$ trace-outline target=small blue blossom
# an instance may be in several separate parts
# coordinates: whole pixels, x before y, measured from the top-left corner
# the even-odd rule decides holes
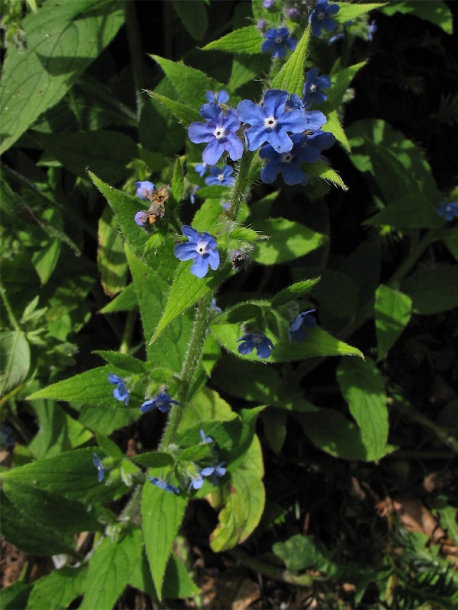
[[[140,211],[135,214],[135,215],[134,219],[136,224],[141,227],[146,227],[148,224],[148,214],[144,211]]]
[[[289,334],[289,339],[292,344],[292,337],[298,342],[302,342],[306,339],[307,335],[306,328],[313,328],[316,324],[316,320],[314,316],[308,315],[316,310],[313,309],[300,313],[290,325]]]
[[[320,36],[322,32],[322,28],[327,31],[331,31],[335,29],[336,23],[332,18],[340,9],[339,5],[335,4],[328,4],[328,0],[318,0],[313,11],[312,12],[309,17],[309,22],[311,22],[311,28],[314,35]]]
[[[458,202],[445,202],[443,201],[439,203],[437,211],[438,215],[445,217],[446,220],[449,221],[453,220],[454,217],[458,217]]]
[[[1,445],[6,447],[8,450],[14,447],[16,441],[11,427],[7,425],[1,424]]]
[[[202,476],[202,474],[199,474],[197,478],[193,478],[190,483],[188,489],[190,489],[192,488],[196,490],[200,489],[204,484],[204,480]]]
[[[113,395],[117,400],[125,403],[125,405],[128,405],[130,396],[130,394],[126,386],[124,381],[116,375],[112,373],[109,373],[108,378],[109,383],[116,385],[115,389],[113,391]]]
[[[204,444],[214,443],[214,441],[211,437],[207,437],[204,431],[201,428],[200,433],[200,435]]]
[[[275,2],[275,0],[263,0],[263,7],[269,10],[274,6]]]
[[[297,41],[294,37],[290,36],[290,30],[284,26],[278,29],[272,28],[267,31],[264,35],[265,40],[262,44],[261,51],[265,53],[272,52],[272,54],[275,59],[279,59],[285,56],[287,47],[293,52],[297,45]]]
[[[303,100],[305,108],[309,108],[313,104],[320,104],[327,100],[327,96],[323,90],[328,89],[331,85],[331,79],[329,75],[325,75],[319,76],[319,72],[317,68],[311,68],[306,74],[306,80],[303,89]]]
[[[135,182],[137,189],[136,193],[139,198],[143,200],[149,199],[152,193],[155,189],[155,185],[149,181],[142,181],[140,182]]]
[[[228,153],[230,158],[235,161],[240,159],[243,153],[243,144],[236,133],[240,126],[240,121],[235,110],[230,108],[224,116],[219,104],[211,102],[202,106],[199,114],[205,119],[205,123],[201,122],[195,122],[191,123],[188,129],[188,133],[190,140],[194,143],[208,143],[203,152],[202,158],[204,162],[210,165],[216,165],[224,152]]]
[[[195,170],[199,175],[201,177],[203,177],[205,174],[208,168],[207,163],[203,162],[204,163],[198,164],[196,165]]]
[[[209,266],[212,270],[216,270],[220,263],[220,259],[215,238],[206,232],[201,234],[191,227],[186,225],[181,228],[183,234],[190,240],[186,243],[181,243],[175,246],[174,253],[177,258],[181,261],[195,259],[190,269],[192,274],[199,278],[203,278],[207,274]]]
[[[211,301],[211,305],[210,307],[211,311],[212,311],[218,314],[223,312],[221,308],[217,306],[215,297]]]
[[[200,190],[200,186],[196,185],[198,186],[193,186],[190,195],[190,200],[191,204],[194,204],[195,202],[195,196],[198,190]]]
[[[297,8],[293,7],[288,10],[288,17],[292,20],[294,21],[300,18],[300,12]]]
[[[375,20],[372,20],[369,25],[368,30],[368,38],[367,36],[368,41],[372,42],[373,40],[373,36],[377,31],[378,28],[377,27]]]
[[[170,394],[166,393],[160,393],[156,398],[150,399],[141,404],[140,410],[144,413],[151,411],[154,408],[156,408],[162,412],[167,412],[171,409],[171,404],[182,404],[170,398]]]
[[[210,169],[209,174],[205,180],[205,183],[210,186],[232,186],[234,183],[234,179],[232,175],[234,171],[232,167],[226,164],[222,169],[217,166]]]
[[[174,485],[156,477],[150,476],[152,477],[147,477],[150,481],[153,484],[160,488],[173,494],[179,494],[180,490],[175,486]]]
[[[259,19],[256,26],[262,33],[265,29],[267,24],[265,19]]]
[[[237,109],[241,120],[252,126],[245,132],[249,151],[254,151],[267,142],[279,153],[288,152],[293,148],[293,142],[287,133],[301,133],[308,128],[308,120],[304,111],[299,109],[290,110],[285,107],[289,96],[287,92],[275,89],[271,89],[265,93],[262,107],[249,100],[244,100],[240,102]]]
[[[250,354],[252,350],[256,348],[258,357],[265,358],[269,357],[274,346],[271,340],[262,333],[249,333],[236,340],[238,342],[243,341],[238,347],[238,352],[244,355]]]
[[[226,468],[224,468],[225,462],[220,462],[217,466],[204,468],[200,473],[201,477],[208,477],[212,476],[212,481],[213,485],[217,485],[218,481],[218,477],[223,477],[226,473]]]
[[[93,453],[93,463],[96,468],[97,468],[98,472],[98,483],[102,482],[103,479],[105,474],[105,470],[103,466],[102,462],[99,457],[96,453]]]
[[[288,152],[279,154],[269,145],[262,147],[259,154],[261,158],[267,159],[268,162],[261,172],[261,180],[265,183],[269,184],[273,182],[281,171],[284,182],[290,186],[298,184],[307,184],[308,178],[301,168],[301,163],[306,162],[311,163],[317,161],[319,157],[319,152],[315,147],[308,145],[308,136],[301,134],[295,134],[290,137],[294,144],[292,150]]]
[[[345,38],[345,34],[344,32],[340,32],[336,34],[329,38],[328,42],[328,46],[330,46],[339,40],[343,39]]]
[[[220,104],[225,104],[229,99],[229,95],[227,91],[223,90],[222,90],[218,92],[213,91],[209,91],[205,93],[205,96],[209,103],[210,102],[214,102]]]

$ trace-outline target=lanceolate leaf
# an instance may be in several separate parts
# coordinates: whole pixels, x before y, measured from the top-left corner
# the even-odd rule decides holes
[[[376,291],[375,312],[375,319],[378,349],[378,358],[381,359],[385,357],[398,338],[409,321],[412,313],[412,302],[411,298],[401,292],[384,285],[380,285]]]
[[[339,23],[345,23],[363,14],[375,9],[383,7],[388,3],[382,3],[354,4],[351,2],[334,2],[340,6],[340,10],[337,14],[332,17]]]
[[[154,91],[147,92],[155,99],[160,102],[163,106],[169,110],[184,127],[188,127],[192,122],[201,120],[199,113],[195,110],[186,105],[154,92]]]
[[[258,28],[254,25],[238,29],[224,36],[218,40],[211,42],[201,49],[204,50],[213,50],[224,51],[236,54],[257,54],[261,53],[261,47],[263,40]]]
[[[184,2],[180,0],[172,0],[173,6],[185,27],[194,39],[201,40],[206,32],[208,25],[208,21],[205,3],[204,0],[193,0],[193,2]]]
[[[302,96],[304,81],[304,71],[308,45],[310,37],[311,25],[309,24],[303,34],[294,52],[273,80],[271,87],[282,90]]]
[[[315,279],[306,280],[298,282],[287,288],[283,290],[276,295],[272,301],[272,307],[278,307],[284,305],[301,297],[305,294],[312,290],[315,285],[320,281],[320,278],[313,278]]]

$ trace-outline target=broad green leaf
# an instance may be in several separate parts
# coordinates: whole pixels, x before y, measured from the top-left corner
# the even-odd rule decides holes
[[[295,50],[288,60],[283,66],[278,74],[274,78],[271,84],[272,88],[282,90],[302,96],[305,76],[304,77],[305,63],[307,54],[307,50],[311,31],[311,26],[309,23]]]
[[[286,439],[287,432],[286,428],[287,418],[286,412],[278,409],[269,409],[264,411],[262,419],[264,433],[270,446],[275,453],[279,454]]]
[[[301,224],[282,218],[275,218],[256,222],[253,226],[254,229],[270,237],[268,240],[261,240],[257,242],[253,251],[252,256],[253,260],[264,265],[271,265],[286,262],[305,255],[323,245],[326,240],[325,236],[310,229]]]
[[[31,402],[31,407],[38,418],[39,424],[39,428],[38,432],[29,444],[28,447],[34,457],[40,459],[57,455],[63,452],[82,445],[92,438],[91,432],[65,412],[61,407],[51,400],[35,400]]]
[[[320,281],[320,277],[312,279],[301,281],[296,283],[276,294],[272,301],[272,307],[275,308],[284,305],[300,298],[311,290]]]
[[[262,454],[259,440],[256,435],[242,460],[235,469],[231,470],[231,465],[227,466],[231,476],[230,483],[211,495],[209,499],[211,504],[217,508],[224,505],[218,516],[219,523],[210,538],[210,545],[214,552],[219,552],[232,548],[245,541],[258,525],[264,510],[265,498],[265,492],[262,480],[264,473]]]
[[[385,285],[380,285],[376,291],[375,310],[375,319],[379,360],[385,358],[391,348],[399,337],[410,320],[412,312],[412,301],[410,297]]]
[[[37,526],[37,522],[32,517],[21,510],[7,498],[3,491],[0,492],[2,511],[2,518],[0,522],[0,530],[2,535],[8,542],[24,552],[41,556],[50,556],[61,553],[73,554],[75,543],[71,535],[53,531],[50,527]]]
[[[25,335],[21,330],[7,331],[0,333],[0,360],[2,364],[2,370],[0,374],[0,396],[17,386],[26,379],[29,372],[31,359],[30,348]]]
[[[328,559],[326,558],[321,550],[317,541],[313,535],[307,536],[300,534],[296,534],[284,542],[277,542],[273,544],[272,549],[276,556],[285,562],[287,569],[291,572],[299,572],[307,568],[317,571],[327,572]]]
[[[126,287],[128,270],[123,248],[123,240],[120,234],[111,210],[109,206],[106,206],[98,224],[98,240],[97,263],[101,278],[101,280],[105,294],[112,296],[122,291]]]
[[[422,19],[427,20],[443,29],[447,34],[453,34],[453,15],[450,7],[442,0],[424,0],[421,2],[414,0],[404,1],[393,3],[388,1],[381,10],[384,14],[391,15],[397,12],[410,15],[414,15]]]
[[[167,295],[171,292],[170,285],[152,268],[141,261],[127,248],[126,253],[134,284],[143,324],[144,335],[147,339],[152,336],[160,321],[164,310],[167,304]],[[177,372],[181,370],[182,363],[188,348],[188,342],[191,330],[192,322],[191,312],[176,316],[158,340],[147,348],[148,362],[160,362],[162,366],[167,367],[171,370]]]
[[[351,20],[372,10],[384,7],[388,3],[373,3],[361,4],[359,3],[355,4],[352,2],[332,2],[339,5],[340,9],[337,14],[333,16],[334,20],[339,23],[345,23]]]
[[[360,69],[361,69],[368,63],[364,61],[359,63],[337,71],[331,71],[331,75],[332,85],[326,93],[328,99],[319,106],[320,111],[324,113],[329,118],[329,114],[333,111],[337,110],[341,104],[344,95],[351,82]],[[323,130],[325,131],[329,131],[326,124]]]
[[[448,536],[454,543],[456,546],[458,543],[458,532],[457,513],[457,509],[453,506],[449,505],[438,509],[440,517],[440,523],[443,528],[447,531]]]
[[[168,297],[167,303],[153,335],[150,340],[148,346],[149,347],[154,343],[171,322],[172,322],[191,307],[199,300],[211,291],[216,289],[227,277],[231,270],[229,265],[224,265],[218,270],[214,272],[209,270],[208,276],[200,279],[190,273],[190,267],[193,261],[187,261],[179,265],[171,288]]]
[[[83,594],[85,580],[87,571],[85,566],[77,567],[63,567],[48,574],[35,581],[27,606],[27,610],[60,610],[69,606],[73,600]]]
[[[53,239],[44,247],[32,254],[32,263],[40,278],[41,283],[44,284],[48,281],[57,264],[61,250],[61,240]]]
[[[25,608],[33,585],[26,583],[23,581],[17,581],[12,584],[0,590],[0,607],[4,610],[16,610],[19,608]]]
[[[218,40],[211,42],[202,48],[203,51],[212,50],[223,51],[236,54],[259,54],[261,50],[261,45],[263,40],[258,28],[254,24],[231,32]]]
[[[274,362],[285,362],[305,359],[311,357],[322,356],[355,355],[363,357],[362,353],[358,350],[333,337],[325,331],[318,327],[309,330],[305,341],[301,343],[295,342],[289,344],[287,324],[283,324],[281,340],[271,337],[275,347],[270,356],[267,360],[261,359],[256,355],[256,350],[247,355],[243,356],[237,352],[238,345],[237,340],[244,334],[239,325],[224,323],[214,323],[211,328],[214,336],[227,350],[240,358],[251,361]]]
[[[387,447],[388,429],[388,418],[387,399],[384,381],[380,372],[374,362],[370,358],[365,362],[355,359],[351,360],[345,359],[340,362],[337,369],[337,379],[343,395],[349,406],[350,411],[360,428],[362,441],[367,449],[367,461],[377,461],[392,450]]]
[[[111,440],[106,436],[99,432],[96,432],[96,438],[97,442],[101,449],[105,452],[107,456],[110,456],[117,460],[123,459],[124,455],[120,448]],[[98,457],[103,457],[102,455]]]
[[[172,194],[174,198],[177,202],[181,201],[183,196],[184,182],[184,173],[182,165],[178,156],[175,161],[173,174],[171,186]]]
[[[341,143],[348,152],[351,152],[350,144],[343,128],[340,121],[338,114],[336,110],[331,110],[327,116],[327,121],[323,129],[324,131],[332,133],[335,137],[337,141]]]
[[[116,540],[110,537],[104,538],[96,548],[92,556],[84,585],[84,597],[80,606],[81,610],[112,610],[116,601],[123,591],[136,567],[142,552],[142,537],[140,528],[133,526],[121,533]]]
[[[382,226],[389,225],[401,229],[430,228],[438,228],[441,224],[441,220],[430,200],[425,196],[418,192],[414,192],[390,201],[388,205],[381,211],[367,220],[365,224],[377,226]],[[388,176],[387,171],[383,169],[383,176]]]
[[[138,305],[133,283],[131,283],[119,294],[110,302],[101,309],[100,313],[104,314],[115,313],[122,311],[131,311],[135,309]]]
[[[228,88],[233,91],[234,91],[243,85],[254,80],[259,75],[267,72],[268,71],[271,60],[268,54],[262,53],[250,55],[236,55],[233,60],[231,75],[228,84]],[[258,47],[260,51],[260,48],[261,41],[258,35]]]
[[[193,38],[200,41],[204,36],[208,26],[208,21],[206,9],[206,2],[203,0],[193,0],[193,2],[184,2],[181,0],[172,0],[172,5],[186,29]]]
[[[103,531],[103,525],[99,523],[93,510],[91,514],[82,503],[38,488],[34,485],[23,483],[13,480],[6,479],[3,483],[4,492],[10,501],[27,517],[32,521],[35,520],[42,527],[52,527],[53,530],[64,533],[73,534],[83,531]]]
[[[25,485],[33,485],[40,489],[63,496],[72,500],[99,501],[101,502],[108,498],[112,498],[120,486],[116,485],[107,486],[103,483],[99,483],[97,479],[97,471],[93,463],[93,453],[97,448],[90,447],[65,452],[57,456],[37,461],[0,473],[0,479],[16,481]]]
[[[194,109],[186,105],[159,94],[153,91],[148,91],[149,95],[154,99],[161,103],[164,107],[168,109],[183,126],[187,128],[192,122],[199,121],[201,118],[198,112]]]
[[[407,295],[412,299],[413,312],[425,315],[433,314],[453,309],[458,306],[458,266],[437,265],[435,269],[420,270],[404,280],[401,284],[401,291]]]
[[[82,178],[86,178],[88,169],[106,182],[113,184],[118,183],[129,176],[130,171],[127,167],[137,155],[137,148],[134,141],[124,133],[107,130],[98,130],[56,134],[49,134],[34,132],[34,136],[47,152],[51,154],[64,166]]]
[[[114,367],[139,375],[146,374],[148,370],[146,363],[132,356],[118,352],[106,350],[94,350],[94,353],[102,357],[107,362]]]
[[[215,390],[205,387],[195,396],[190,400],[189,407],[184,412],[177,431],[182,434],[188,429],[193,427],[201,423],[212,421],[230,421],[237,417],[227,402],[219,396]]]
[[[446,230],[442,233],[440,238],[447,247],[456,260],[458,261],[458,226],[451,228]]]
[[[0,149],[1,154],[12,146],[43,112],[57,104],[91,63],[110,42],[124,22],[124,4],[116,0],[72,0],[72,2],[54,3],[45,3],[37,12],[27,15],[23,21],[22,26],[27,34],[27,49],[22,51],[15,45],[10,45],[6,55],[0,88],[0,108],[2,108],[2,129],[3,143]]]
[[[114,431],[131,424],[139,419],[142,415],[139,409],[125,408],[115,406],[114,409],[108,408],[101,406],[83,405],[78,421],[87,428],[95,432],[98,432],[108,436]]]
[[[134,461],[139,464],[146,467],[157,468],[173,465],[174,461],[173,457],[170,454],[162,452],[149,452],[138,455],[134,459]]]
[[[143,487],[141,511],[142,515],[142,525],[146,551],[154,583],[159,599],[162,599],[164,576],[172,549],[174,539],[182,522],[187,503],[187,499],[182,495],[171,493],[161,489],[147,481]]]

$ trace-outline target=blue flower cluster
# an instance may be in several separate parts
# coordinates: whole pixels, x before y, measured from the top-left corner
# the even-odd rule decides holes
[[[439,205],[437,211],[439,215],[444,217],[448,221],[454,220],[452,219],[458,216],[458,202],[448,202],[442,201]]]

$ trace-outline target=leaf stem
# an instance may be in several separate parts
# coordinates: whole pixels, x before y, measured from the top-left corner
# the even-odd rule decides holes
[[[16,331],[21,331],[20,325],[17,321],[13,311],[6,293],[6,290],[1,283],[0,286],[0,293],[11,324]]]
[[[254,152],[252,152],[245,150],[238,165],[236,179],[232,192],[228,215],[230,219],[235,221],[237,219],[239,212],[241,203],[248,194],[252,181],[250,169],[254,156]]]

